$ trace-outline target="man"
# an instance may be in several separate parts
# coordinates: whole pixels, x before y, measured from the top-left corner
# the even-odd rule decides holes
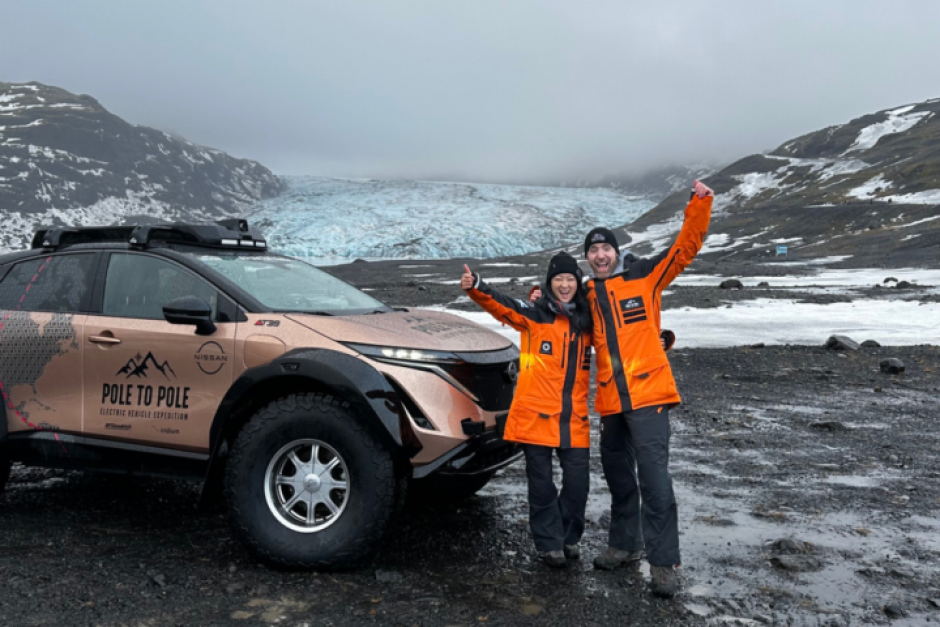
[[[612,500],[608,549],[594,560],[595,568],[612,569],[640,560],[644,546],[651,569],[653,594],[671,598],[678,590],[675,569],[680,563],[676,502],[668,469],[669,409],[681,402],[660,335],[661,292],[690,264],[702,245],[710,219],[713,191],[697,180],[686,210],[684,224],[673,246],[653,258],[637,258],[626,253],[621,259],[615,235],[606,228],[594,228],[586,237],[584,251],[594,276],[586,285],[594,319],[594,339],[597,356],[597,393],[595,408],[601,416],[601,459]]]

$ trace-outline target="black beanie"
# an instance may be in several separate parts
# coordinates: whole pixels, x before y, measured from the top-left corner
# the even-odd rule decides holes
[[[606,243],[610,245],[619,253],[619,247],[615,236],[611,230],[603,227],[596,227],[587,234],[584,245],[584,253],[586,257],[591,245],[599,243]]]
[[[574,275],[580,284],[582,274],[577,262],[571,255],[565,252],[560,252],[551,259],[549,263],[546,280],[546,286],[550,291],[551,287],[551,282],[554,277],[560,274],[568,273]]]

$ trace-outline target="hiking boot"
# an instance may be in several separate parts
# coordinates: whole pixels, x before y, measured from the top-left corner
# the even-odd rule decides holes
[[[651,585],[652,593],[656,596],[667,598],[671,598],[677,593],[678,583],[675,566],[667,566],[663,567],[651,565],[650,569],[652,582]]]
[[[611,570],[637,562],[642,558],[642,551],[632,551],[620,550],[608,547],[604,553],[594,558],[594,569]]]
[[[539,558],[547,565],[554,568],[563,568],[567,566],[565,554],[563,551],[558,550],[554,551],[551,551],[540,553]]]
[[[578,544],[571,545],[564,545],[564,554],[567,559],[575,560],[580,559],[581,555],[580,548]]]

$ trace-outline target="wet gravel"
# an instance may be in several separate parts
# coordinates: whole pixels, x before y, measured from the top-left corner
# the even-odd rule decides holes
[[[681,592],[675,600],[657,600],[648,593],[648,566],[611,572],[594,571],[589,562],[605,548],[609,501],[597,453],[596,415],[591,494],[582,560],[559,572],[539,564],[528,535],[523,466],[508,467],[476,497],[460,504],[411,504],[374,555],[353,571],[336,574],[275,571],[254,561],[232,536],[222,510],[197,512],[198,485],[182,482],[17,468],[0,500],[0,625],[128,626],[149,625],[612,625],[796,625],[837,627],[866,624],[920,625],[940,623],[940,450],[936,420],[940,393],[940,346],[866,348],[842,353],[818,347],[776,346],[763,348],[673,350],[670,356],[685,403],[673,412],[672,470],[678,495],[683,559]],[[907,367],[903,375],[883,375],[877,364],[887,357],[899,357]],[[417,305],[406,277],[391,287],[400,304]],[[371,270],[360,285],[379,281]]]

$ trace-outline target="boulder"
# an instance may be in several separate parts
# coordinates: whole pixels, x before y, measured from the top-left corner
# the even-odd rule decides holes
[[[859,349],[859,344],[846,336],[838,335],[834,335],[829,337],[824,347],[834,350],[850,350],[855,351]]]
[[[736,289],[740,290],[744,288],[744,286],[740,280],[734,279],[729,279],[722,282],[719,286],[722,289]]]
[[[874,348],[882,346],[877,341],[871,340],[864,340],[860,345],[861,347],[868,348]]]
[[[770,561],[773,565],[780,569],[792,572],[808,572],[820,570],[823,565],[821,561],[815,557],[807,555],[780,555],[772,557]]]
[[[907,289],[912,288],[915,286],[913,284],[907,281],[901,281],[897,283],[895,287],[898,289]]]
[[[884,279],[883,283],[888,284],[886,283],[892,282],[897,283],[898,281],[898,279],[893,277],[888,277]]]
[[[763,281],[758,284],[758,287],[770,287],[769,283],[765,281]]]
[[[810,423],[809,427],[819,430],[823,430],[832,432],[843,431],[847,431],[850,429],[844,424],[837,421],[819,421],[817,422]]]
[[[902,374],[905,370],[905,364],[900,360],[896,358],[891,358],[880,361],[880,371],[887,374]]]

